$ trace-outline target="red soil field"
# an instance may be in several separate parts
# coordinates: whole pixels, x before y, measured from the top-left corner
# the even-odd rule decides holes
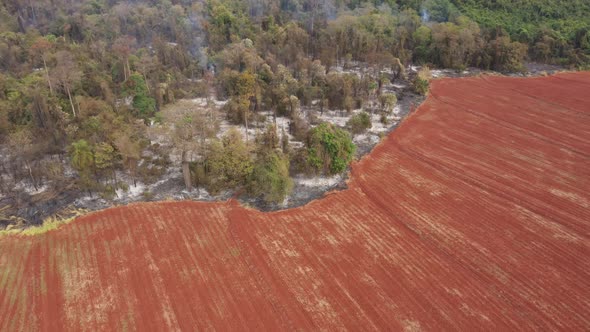
[[[417,331],[462,330],[538,330],[589,331],[590,319],[590,72],[524,79],[487,76],[479,78],[434,80],[427,101],[367,156],[353,166],[348,190],[332,193],[301,208],[267,214],[242,207],[234,201],[220,203],[174,202],[139,204],[92,213],[49,233],[33,237],[7,236],[0,238],[0,331],[47,330],[271,330],[395,330]]]

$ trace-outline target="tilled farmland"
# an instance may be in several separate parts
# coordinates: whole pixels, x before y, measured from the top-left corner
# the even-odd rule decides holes
[[[269,213],[243,208],[237,203],[163,202],[118,207],[87,215],[54,231],[35,236],[5,236],[0,238],[0,331],[129,330],[364,330],[423,331],[458,330],[539,330],[588,331],[590,325],[590,72],[527,79],[490,76],[433,81],[427,101],[367,156],[353,166],[347,190],[332,193],[301,208]]]

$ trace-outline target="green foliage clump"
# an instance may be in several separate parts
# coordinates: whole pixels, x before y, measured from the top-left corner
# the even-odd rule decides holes
[[[372,127],[371,119],[370,115],[366,112],[362,112],[352,116],[347,123],[347,127],[349,127],[352,133],[356,135],[364,132]]]
[[[529,45],[529,55],[535,60],[545,62],[552,62],[577,65],[590,64],[590,49],[584,47],[583,41],[590,28],[590,20],[588,19],[590,11],[590,2],[583,0],[566,0],[562,1],[544,0],[500,0],[492,1],[470,0],[452,0],[459,11],[471,18],[483,28],[492,31],[504,30],[513,40]]]
[[[156,103],[154,98],[150,96],[146,83],[142,75],[134,72],[126,83],[126,91],[127,95],[134,97],[132,103],[134,109],[138,112],[138,116],[144,119],[148,119],[154,116],[156,111]]]
[[[114,165],[114,160],[116,155],[113,147],[109,144],[104,142],[98,144],[95,148],[95,152],[94,154],[96,167],[100,170],[111,169]]]
[[[430,71],[428,67],[423,67],[418,73],[414,79],[412,83],[412,86],[415,92],[421,95],[425,95],[428,93],[429,87],[429,81],[431,77]]]
[[[307,142],[307,161],[310,167],[316,171],[321,171],[331,175],[340,173],[344,171],[352,160],[356,149],[348,132],[344,130],[335,127],[331,124],[323,123],[310,130]]]
[[[72,166],[77,170],[81,172],[88,172],[94,163],[94,158],[91,146],[86,140],[82,139],[71,144],[70,150],[70,155]]]
[[[245,186],[254,169],[254,164],[252,160],[250,148],[243,140],[240,133],[236,130],[231,130],[219,141],[214,141],[210,144],[206,162],[207,178],[206,188],[211,194],[216,194],[223,190],[229,189],[233,189]]]
[[[255,163],[253,171],[251,176],[249,185],[250,193],[257,197],[262,197],[265,202],[270,203],[281,203],[291,191],[293,187],[293,182],[289,175],[289,168],[290,162],[288,156],[277,150],[259,155]]]
[[[421,77],[416,77],[413,82],[413,88],[415,92],[421,95],[426,95],[429,89],[429,82],[427,79],[419,78]]]
[[[59,215],[49,217],[43,220],[42,224],[38,226],[34,226],[26,228],[14,227],[16,228],[8,228],[5,230],[0,230],[0,237],[10,235],[33,236],[41,235],[46,233],[57,229],[62,226],[70,223],[76,220],[80,216],[87,214],[89,211],[85,209],[73,209],[68,209],[62,212],[68,217],[64,217]],[[3,211],[0,209],[0,213]],[[22,221],[19,223],[22,224]]]
[[[459,16],[461,14],[456,7],[448,0],[425,0],[422,6],[423,10],[427,12],[430,20],[438,22],[445,22],[450,21]]]

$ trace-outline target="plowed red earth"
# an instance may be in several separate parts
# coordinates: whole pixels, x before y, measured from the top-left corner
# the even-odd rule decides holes
[[[267,214],[240,207],[236,202],[218,203],[177,202],[131,205],[91,214],[57,230],[35,237],[12,236],[0,238],[0,331],[43,330],[257,330],[455,330],[540,330],[589,331],[590,323],[590,73],[575,73],[543,78],[524,79],[492,77],[435,80],[427,101],[367,157],[353,166],[348,189],[296,209]]]

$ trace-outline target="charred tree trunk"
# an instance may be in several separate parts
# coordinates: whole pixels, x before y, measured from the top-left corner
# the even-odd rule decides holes
[[[131,74],[130,67],[129,58],[127,57],[126,61],[127,65],[128,76],[129,78]]]
[[[183,150],[182,155],[182,169],[185,186],[187,191],[192,192],[192,185],[190,171],[190,165],[188,160],[187,159],[187,152]]]
[[[130,174],[132,178],[134,187],[137,187],[137,181],[136,177],[137,167],[137,160],[133,158],[129,158],[127,161],[127,166],[129,169]]]
[[[46,61],[45,56],[42,56],[43,61],[46,74],[46,76],[48,83],[51,95],[53,95],[53,89],[49,74],[49,73]]]
[[[25,162],[25,165],[28,170],[29,175],[31,179],[33,186],[35,189],[36,192],[38,189],[35,179],[33,175],[32,169],[30,164],[27,162]]]
[[[145,83],[148,93],[150,93],[151,95],[151,93],[147,77],[145,74],[142,74],[144,78]]]
[[[74,117],[76,117],[76,113],[75,108],[71,94],[71,92],[69,86],[66,86],[66,90],[68,95],[71,107]]]
[[[116,188],[117,186],[118,188],[118,179],[117,181],[116,171],[114,167],[112,170],[113,180]]]
[[[244,111],[244,117],[246,132],[246,142],[250,141],[249,140],[248,127],[248,111],[246,108]]]

